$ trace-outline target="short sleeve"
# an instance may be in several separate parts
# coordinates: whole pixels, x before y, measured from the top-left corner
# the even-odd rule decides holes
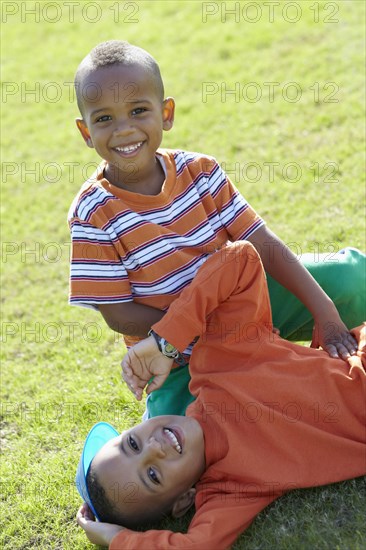
[[[108,304],[128,302],[133,300],[127,272],[122,262],[117,250],[108,233],[78,218],[74,218],[69,221],[71,233],[70,291],[69,304],[95,308],[100,304]]]
[[[233,241],[241,240],[245,240],[265,223],[263,220],[240,193],[216,161],[213,160],[213,164],[209,174],[209,188],[219,213],[221,223],[225,227]]]

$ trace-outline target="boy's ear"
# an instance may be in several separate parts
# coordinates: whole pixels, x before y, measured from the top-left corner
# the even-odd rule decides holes
[[[163,128],[165,131],[169,131],[173,126],[174,120],[175,102],[173,98],[169,97],[163,101]]]
[[[191,488],[186,492],[181,495],[175,502],[172,509],[171,515],[176,518],[183,516],[189,509],[193,505],[195,500],[196,490],[195,488]]]
[[[92,148],[94,147],[91,138],[89,131],[83,119],[77,117],[76,122],[77,127],[81,134],[85,142],[88,147]]]

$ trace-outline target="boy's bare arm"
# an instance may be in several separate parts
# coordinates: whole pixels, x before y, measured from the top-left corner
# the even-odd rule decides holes
[[[115,331],[130,336],[146,337],[152,325],[160,320],[164,316],[164,312],[155,308],[133,302],[125,302],[127,303],[109,304],[103,304],[99,305],[99,309],[108,326]]]
[[[264,267],[268,274],[290,291],[304,304],[314,317],[314,329],[312,347],[320,346],[328,352],[330,356],[346,358],[357,351],[357,343],[343,323],[333,302],[321,288],[312,276],[291,251],[278,237],[265,226],[256,231],[249,239],[257,249],[261,257]]]

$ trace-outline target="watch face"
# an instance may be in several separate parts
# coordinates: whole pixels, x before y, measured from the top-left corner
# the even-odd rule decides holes
[[[174,353],[176,352],[176,348],[171,344],[166,342],[165,344],[165,348],[164,352],[169,354]]]

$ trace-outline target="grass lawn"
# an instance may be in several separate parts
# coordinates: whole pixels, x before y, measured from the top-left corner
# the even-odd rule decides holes
[[[365,3],[355,0],[316,2],[212,2],[162,0],[134,2],[36,2],[2,2],[2,13],[2,246],[1,481],[3,526],[0,545],[8,550],[92,548],[74,520],[80,500],[72,483],[84,438],[93,423],[102,419],[124,429],[139,420],[144,409],[133,401],[121,382],[119,363],[124,351],[120,338],[109,330],[94,311],[68,307],[69,234],[65,216],[73,198],[98,161],[94,151],[84,146],[73,122],[78,115],[71,84],[78,63],[96,43],[113,38],[126,39],[149,50],[160,64],[167,94],[175,97],[177,105],[175,128],[164,136],[163,146],[210,153],[222,163],[236,185],[277,234],[298,252],[331,252],[350,244],[365,250],[363,207],[364,187],[364,106]],[[333,486],[291,493],[269,507],[235,543],[234,550],[300,550],[317,549],[360,550],[365,548],[366,524],[365,479],[356,479]]]

